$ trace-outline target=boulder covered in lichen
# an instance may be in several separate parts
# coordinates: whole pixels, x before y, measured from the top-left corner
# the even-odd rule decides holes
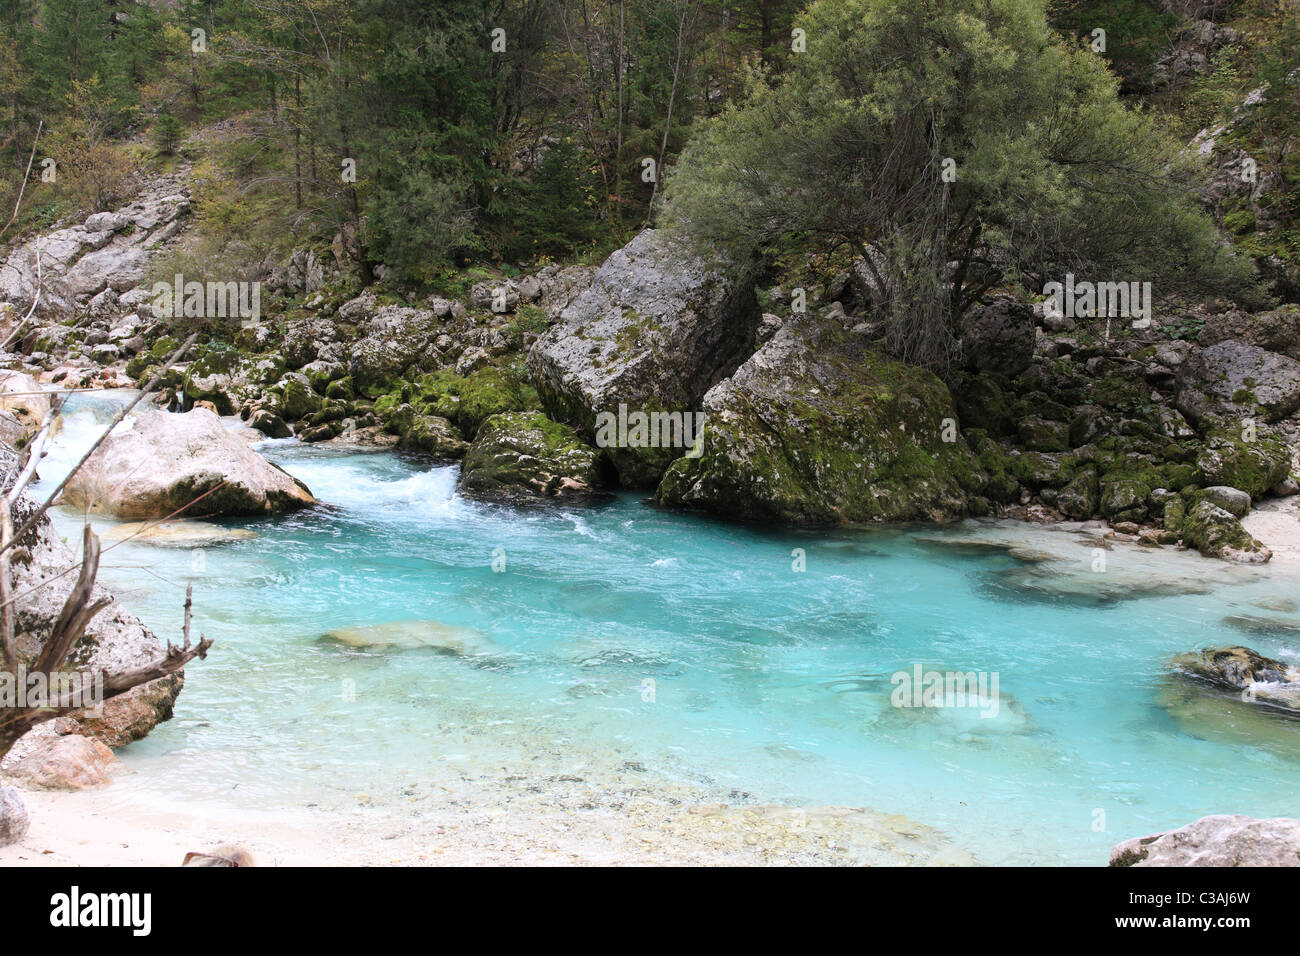
[[[1235,421],[1246,418],[1256,418],[1273,423],[1300,409],[1300,361],[1255,346],[1229,340],[1193,352],[1179,368],[1177,402],[1181,412],[1195,422],[1207,418],[1223,418]]]
[[[695,414],[706,391],[738,366],[753,350],[760,316],[749,271],[743,264],[705,258],[682,238],[664,230],[645,230],[606,260],[589,287],[561,312],[558,322],[534,345],[528,363],[546,413],[554,420],[571,424],[594,437],[600,413],[618,414],[620,404],[632,412]],[[605,449],[625,486],[653,487],[670,463],[687,449],[679,445],[614,443]]]
[[[703,401],[708,418],[698,450],[672,463],[656,494],[661,503],[741,519],[805,525],[888,521],[929,521],[955,519],[967,514],[972,496],[982,493],[987,477],[960,434],[952,398],[944,383],[928,371],[891,360],[873,349],[866,337],[810,316],[789,322],[728,379],[711,389]]]

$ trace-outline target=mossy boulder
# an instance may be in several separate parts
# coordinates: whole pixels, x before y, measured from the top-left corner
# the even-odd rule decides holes
[[[980,494],[992,502],[1007,504],[1018,500],[1021,487],[1020,482],[1012,473],[1010,469],[1012,459],[1008,450],[981,429],[969,429],[964,434],[968,445],[977,457],[979,466],[986,478]]]
[[[271,409],[264,407],[256,408],[249,416],[248,421],[249,426],[260,431],[269,438],[278,439],[290,437],[293,433],[281,416]]]
[[[1286,442],[1263,427],[1242,429],[1224,425],[1210,431],[1199,450],[1195,461],[1195,481],[1202,486],[1225,485],[1240,489],[1254,498],[1264,496],[1272,487],[1285,479],[1290,472],[1291,454]]]
[[[1099,486],[1100,496],[1100,511],[1111,523],[1125,521],[1140,522],[1146,519],[1148,515],[1147,500],[1152,490],[1150,486],[1137,480],[1121,478],[1101,481]]]
[[[1100,506],[1099,488],[1096,471],[1090,465],[1081,469],[1069,483],[1057,493],[1055,507],[1065,516],[1078,520],[1086,520],[1097,514]]]
[[[1044,452],[1064,452],[1070,448],[1070,426],[1062,421],[1054,421],[1039,417],[1031,417],[1021,421],[1018,429],[1021,446],[1029,450]]]
[[[1173,496],[1163,500],[1162,523],[1165,529],[1181,537],[1186,515],[1186,506],[1181,497]]]
[[[1182,530],[1184,543],[1199,550],[1204,555],[1224,558],[1245,563],[1261,563],[1271,559],[1271,551],[1248,533],[1237,518],[1227,511],[1206,500],[1202,500],[1193,507],[1184,520]]]
[[[989,374],[975,374],[956,372],[953,376],[950,386],[963,427],[967,429],[980,429],[996,437],[1012,436],[1016,430],[1011,400],[999,377]]]
[[[977,460],[956,430],[956,413],[947,387],[930,372],[889,359],[870,349],[865,337],[809,316],[791,320],[731,377],[710,390],[703,403],[708,417],[696,457],[681,457],[671,465],[656,493],[659,502],[739,519],[770,521],[788,525],[823,525],[849,522],[954,520],[968,512],[968,495],[977,494],[987,481]]]
[[[376,403],[376,411],[383,417],[404,401],[409,401],[416,413],[437,416],[452,421],[466,440],[472,440],[483,422],[491,416],[509,412],[538,410],[540,403],[536,390],[523,378],[522,369],[509,366],[493,366],[482,368],[467,376],[461,376],[448,369],[420,376],[416,381],[382,397]]]
[[[269,390],[279,398],[279,412],[286,421],[296,421],[306,418],[322,406],[322,399],[315,393],[306,377],[300,373],[289,372]]]
[[[457,490],[468,496],[482,499],[515,502],[545,499],[570,499],[590,496],[605,486],[607,469],[599,450],[582,441],[571,427],[554,422],[539,412],[509,412],[491,416],[483,422],[474,441],[466,451]]]
[[[413,414],[401,434],[399,447],[422,452],[446,459],[458,459],[464,456],[469,446],[461,437],[455,426],[444,418],[435,415]]]

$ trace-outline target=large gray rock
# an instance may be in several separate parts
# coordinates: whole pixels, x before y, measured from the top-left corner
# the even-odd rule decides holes
[[[66,487],[61,502],[126,519],[160,518],[182,509],[185,517],[265,515],[293,511],[316,503],[307,487],[250,449],[248,442],[226,429],[216,414],[202,407],[183,414],[149,411],[125,423],[106,440]]]
[[[1300,306],[1289,305],[1271,311],[1252,313],[1230,310],[1207,317],[1197,339],[1203,347],[1231,340],[1255,346],[1300,360]]]
[[[1197,422],[1208,417],[1233,418],[1259,417],[1268,422],[1275,422],[1300,409],[1300,362],[1261,348],[1232,341],[1225,341],[1192,353],[1178,370],[1177,406],[1190,419]]]
[[[731,372],[753,351],[759,315],[751,277],[744,265],[705,260],[680,237],[660,230],[645,230],[605,262],[590,286],[561,311],[558,322],[536,344],[529,355],[529,366],[545,409],[552,419],[577,426],[587,438],[595,435],[598,413],[618,414],[620,403],[632,411],[696,412],[706,391]],[[612,447],[605,449],[625,485],[651,487],[684,448]]]
[[[965,319],[961,341],[964,363],[973,371],[1015,376],[1024,371],[1032,361],[1036,334],[1033,307],[1012,297],[1003,295],[995,297],[990,303],[972,309]]]
[[[0,847],[8,846],[21,841],[28,831],[30,822],[28,813],[17,790],[10,786],[0,785]]]
[[[832,322],[808,317],[789,321],[730,378],[713,387],[703,401],[708,418],[698,448],[671,465],[656,494],[660,502],[735,518],[794,524],[953,519],[966,514],[969,493],[982,484],[983,474],[957,429],[957,417],[949,390],[930,372],[885,358],[871,349],[866,337]]]
[[[1202,818],[1184,827],[1122,842],[1112,849],[1109,865],[1113,867],[1196,866],[1220,867],[1261,866],[1300,866],[1300,820],[1284,818],[1258,819],[1240,815],[1215,815]]]
[[[415,366],[425,369],[437,368],[440,364],[429,341],[442,329],[433,311],[397,306],[383,306],[365,321],[361,338],[349,347],[348,370],[359,393],[373,398],[383,394],[394,386],[396,381]]]
[[[288,294],[314,293],[324,287],[324,273],[323,266],[312,250],[302,249],[294,252],[283,268],[274,270],[268,281],[268,286],[271,290]]]

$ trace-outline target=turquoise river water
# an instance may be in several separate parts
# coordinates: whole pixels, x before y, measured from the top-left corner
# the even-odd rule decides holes
[[[510,767],[537,746],[566,748],[577,759],[612,755],[747,801],[868,806],[939,828],[983,863],[1102,863],[1118,841],[1220,812],[1270,816],[1300,814],[1300,724],[1257,717],[1236,701],[1188,699],[1170,686],[1165,663],[1175,655],[1210,644],[1241,643],[1292,661],[1300,655],[1299,579],[1279,569],[1238,568],[1190,555],[1104,544],[1078,528],[1040,529],[992,520],[947,528],[781,533],[666,512],[633,493],[581,510],[513,510],[464,500],[454,493],[457,469],[380,452],[287,442],[263,441],[258,450],[307,483],[325,506],[282,519],[222,523],[255,535],[165,544],[131,540],[105,551],[100,580],[160,635],[177,637],[186,583],[194,583],[196,628],[217,642],[207,661],[191,666],[176,718],[121,753],[128,764],[153,773],[177,799],[197,796],[266,807],[324,804],[456,772],[468,760]],[[986,719],[973,709],[891,707],[892,676],[923,670],[979,672],[999,680],[998,714]],[[473,655],[424,647],[357,647],[322,638],[327,630],[428,619],[478,635]],[[38,489],[52,486],[124,398],[109,393],[74,399]],[[81,518],[65,513],[55,519],[70,541]],[[111,545],[112,522],[96,520]]]

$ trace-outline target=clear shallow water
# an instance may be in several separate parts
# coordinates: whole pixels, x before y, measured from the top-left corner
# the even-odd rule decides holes
[[[381,453],[354,453],[287,441],[258,446],[331,506],[277,520],[224,523],[257,536],[191,547],[130,541],[105,552],[100,579],[160,635],[178,637],[185,584],[194,583],[195,626],[217,642],[207,661],[190,667],[177,717],[122,754],[140,773],[131,786],[159,788],[179,801],[202,799],[249,806],[354,805],[358,791],[393,799],[413,783],[435,786],[483,767],[527,769],[541,754],[581,770],[633,762],[736,801],[856,805],[899,813],[942,830],[984,863],[1103,863],[1115,842],[1220,811],[1268,816],[1300,814],[1300,726],[1270,721],[1267,746],[1244,745],[1175,719],[1161,704],[1166,660],[1208,644],[1245,643],[1266,654],[1296,659],[1300,614],[1257,606],[1300,596],[1295,576],[1120,546],[1105,552],[1083,535],[988,522],[944,530],[779,534],[664,512],[632,494],[583,512],[506,510],[455,497],[455,470]],[[992,721],[966,711],[891,708],[890,674],[925,669],[996,672],[1004,700]],[[491,642],[487,654],[466,658],[423,649],[359,649],[320,639],[327,630],[412,619],[477,629]],[[51,488],[110,415],[113,397],[77,398],[42,478]],[[1234,614],[1277,623],[1271,633],[1246,633],[1223,621]],[[968,540],[1014,540],[1021,551],[981,550]],[[78,517],[62,514],[59,527],[74,541]],[[794,549],[804,549],[806,571],[794,571]]]

